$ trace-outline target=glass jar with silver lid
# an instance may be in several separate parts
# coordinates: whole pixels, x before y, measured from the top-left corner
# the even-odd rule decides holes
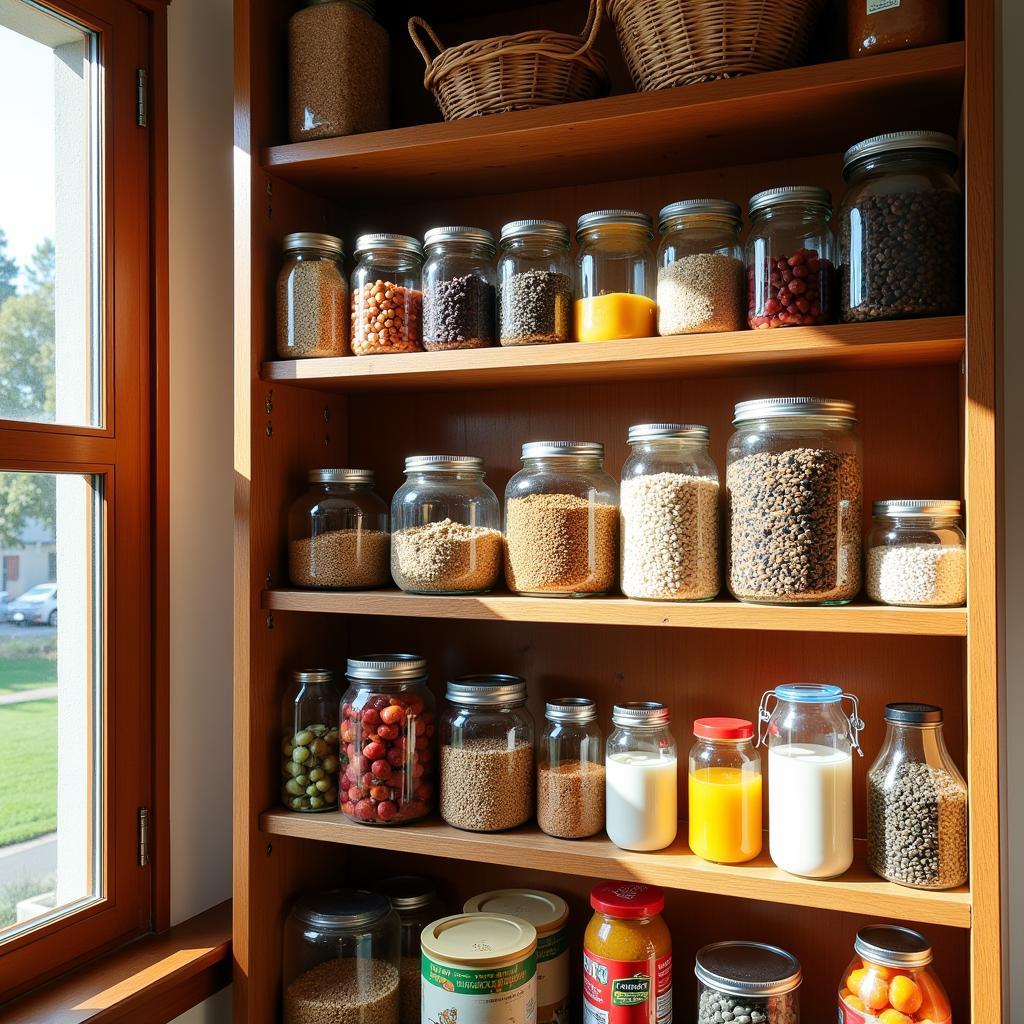
[[[580,697],[569,697],[547,702],[545,721],[538,746],[537,809],[538,824],[545,833],[561,838],[585,838],[596,834],[604,828],[605,790],[604,744],[594,701]]]
[[[355,355],[365,355],[410,352],[421,350],[422,324],[421,272],[423,261],[423,248],[417,239],[407,235],[384,233],[368,233],[358,237],[355,251],[356,265],[352,274],[352,349]]]
[[[476,674],[449,680],[446,693],[447,707],[440,722],[441,764],[441,815],[448,824],[465,830],[487,832],[509,829],[527,822],[534,814],[534,719],[526,705],[528,688],[523,677],[503,674]]]
[[[954,607],[964,605],[967,595],[966,539],[961,525],[961,503],[956,500],[908,499],[889,499],[873,502],[873,525],[867,540],[867,557],[866,592],[871,599],[885,604],[909,606]]]
[[[314,232],[299,232],[286,235],[284,241],[284,258],[276,282],[276,347],[279,358],[331,357],[348,355],[349,334],[348,286],[342,267],[344,255],[342,239],[331,235]]]
[[[494,344],[496,328],[496,272],[494,262],[496,248],[493,235],[484,229],[464,226],[445,226],[430,229],[424,236],[426,259],[423,270],[423,347],[430,351],[486,347]]]
[[[487,592],[499,579],[503,556],[500,507],[497,497],[484,481],[484,461],[476,456],[420,455],[405,459],[405,480],[392,499],[392,531],[391,566],[393,579],[402,590],[414,593],[462,594]]]
[[[340,694],[334,682],[334,673],[326,669],[292,671],[290,685],[284,695],[282,705],[282,801],[291,811],[314,812],[334,810],[338,807],[341,752],[339,734]]]
[[[565,342],[572,341],[572,306],[573,296],[572,271],[569,253],[570,241],[568,228],[559,222],[548,220],[518,220],[503,225],[500,238],[501,254],[497,268],[499,340],[502,346],[511,346]]]
[[[708,945],[698,951],[695,962],[695,973],[698,980],[698,1024],[720,1024],[722,1020],[757,1022],[761,1024],[800,1024],[799,988],[802,980],[801,966],[794,956],[781,948],[761,943],[742,941],[727,941]]]

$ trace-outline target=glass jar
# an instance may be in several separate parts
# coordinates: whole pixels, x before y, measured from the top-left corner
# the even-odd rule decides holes
[[[399,1019],[399,918],[384,895],[363,890],[341,889],[304,896],[293,903],[284,926],[282,966],[283,1024],[301,1024],[328,1019],[372,1024]]]
[[[288,32],[289,82],[289,135],[293,143],[381,130],[388,128],[389,34],[374,18],[375,3],[371,0],[306,0],[305,4],[290,18]]]
[[[968,877],[967,786],[947,749],[942,734],[943,709],[930,704],[896,703],[885,706],[886,735],[884,745],[867,775],[868,864],[876,873],[890,881],[915,888],[939,890],[963,885]]]
[[[390,535],[388,525],[388,506],[374,491],[374,473],[369,469],[325,469],[309,470],[308,480],[311,485],[305,494],[292,504],[288,517],[288,558],[290,582],[295,586],[321,588],[358,589],[384,586],[389,579]]]
[[[496,290],[497,278],[494,262],[496,248],[493,235],[485,229],[457,226],[431,228],[424,237],[426,260],[423,270],[423,347],[430,351],[487,347],[494,344],[496,327]]]
[[[627,437],[631,452],[622,469],[621,496],[621,588],[629,598],[660,600],[699,601],[714,599],[720,588],[719,545],[719,482],[717,468],[709,453],[709,428],[702,425],[657,423],[630,426]]]
[[[839,1024],[859,1024],[879,1020],[889,1023],[918,1022],[933,1024],[950,1024],[952,1016],[949,1000],[939,978],[930,967],[933,957],[927,937],[908,928],[894,925],[871,925],[863,928],[857,933],[854,957],[844,974],[839,993]]]
[[[832,212],[830,191],[814,186],[795,186],[768,189],[757,194],[749,200],[750,230],[746,244],[748,323],[751,328],[764,329],[831,323],[834,318],[835,269],[834,236],[829,224]]]
[[[949,135],[927,131],[905,131],[872,137],[848,149],[844,157],[843,175],[848,185],[839,213],[840,275],[840,311],[845,323],[957,314],[962,310],[962,256],[964,241],[961,192],[953,176],[957,164],[958,144]]]
[[[497,674],[477,674],[449,680],[446,695],[448,704],[441,721],[441,815],[448,824],[470,831],[491,832],[513,828],[530,820],[534,812],[534,719],[526,705],[527,696],[526,681],[520,676]]]
[[[728,508],[727,567],[729,591],[739,600],[753,603],[846,604],[858,594],[861,584],[862,490],[861,444],[856,430],[855,405],[847,401],[811,398],[774,398],[741,402],[735,407],[735,431],[728,444],[726,478]]]
[[[493,588],[501,572],[503,556],[500,507],[497,497],[484,481],[484,461],[476,457],[428,455],[408,457],[405,462],[406,480],[392,498],[392,527],[391,570],[396,584],[404,591],[423,594],[460,594],[483,593]]]
[[[537,813],[538,824],[545,833],[560,838],[585,838],[596,834],[604,828],[605,802],[605,773],[603,736],[596,719],[596,703],[586,698],[560,698],[546,704],[546,722],[538,744]]]
[[[334,811],[338,806],[340,761],[339,742],[340,695],[330,669],[306,670],[291,673],[292,684],[285,695],[282,706],[282,801],[290,810],[302,812]]]
[[[830,684],[785,684],[763,694],[760,705],[758,743],[768,746],[769,820],[770,857],[779,868],[792,874],[812,878],[831,878],[845,873],[853,862],[852,757],[854,749],[863,757],[858,740],[864,723],[860,720],[857,698]],[[847,717],[841,702],[850,700],[853,712]]]
[[[651,246],[654,231],[652,218],[644,213],[626,210],[599,210],[582,215],[577,222],[578,253],[574,328],[577,342],[587,342],[648,337],[656,335],[657,320],[655,259]]]
[[[754,731],[752,722],[733,718],[702,718],[694,722],[693,732],[697,740],[689,752],[688,791],[689,846],[695,855],[711,862],[731,864],[749,861],[760,854],[762,847],[762,781],[761,758],[754,745]]]
[[[866,593],[873,600],[892,605],[943,607],[958,607],[965,603],[967,595],[966,538],[961,526],[959,500],[890,499],[873,502],[873,526],[868,536]]]
[[[698,982],[698,1024],[718,1024],[722,1021],[759,1021],[765,1024],[800,1024],[799,992],[802,976],[800,963],[793,955],[778,947],[756,942],[726,941],[705,946],[696,953],[695,972]]]
[[[848,49],[850,58],[938,44],[950,41],[950,0],[874,0],[848,0]]]
[[[410,654],[377,654],[348,659],[346,673],[349,685],[343,697],[341,734],[344,770],[340,781],[346,797],[341,809],[351,820],[370,825],[400,825],[426,817],[434,807],[435,731],[435,700],[427,685],[426,660]]]
[[[359,236],[356,243],[355,257],[357,262],[352,274],[352,349],[355,355],[412,352],[421,350],[422,324],[422,294],[420,287],[423,250],[417,239],[401,234],[374,233]]]
[[[614,728],[606,744],[606,831],[613,843],[623,849],[642,851],[659,850],[669,846],[676,840],[678,821],[677,776],[677,747],[669,728],[670,720],[668,706],[655,702],[631,702],[614,705],[612,720]]]
[[[658,334],[662,336],[709,332],[740,331],[745,325],[743,248],[740,241],[741,211],[736,204],[726,200],[695,199],[672,203],[661,210],[659,217],[660,242],[658,252],[657,298]]]
[[[572,341],[572,306],[573,296],[572,273],[569,251],[570,241],[568,228],[559,222],[547,220],[520,220],[504,224],[500,237],[501,255],[497,267],[499,340],[502,346],[512,346],[567,342]]]
[[[523,468],[510,479],[505,492],[506,524],[506,582],[510,592],[535,596],[561,596],[584,597],[608,593],[615,584],[619,528],[618,489],[615,480],[603,469],[604,445],[598,442],[538,441],[522,445]]]
[[[310,232],[288,234],[284,240],[284,258],[277,280],[277,353],[280,358],[330,357],[348,355],[348,286],[342,269],[343,243],[340,239],[330,235]]]

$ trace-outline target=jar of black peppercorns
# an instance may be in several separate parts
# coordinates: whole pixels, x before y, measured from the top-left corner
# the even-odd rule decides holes
[[[945,134],[928,131],[904,131],[869,138],[852,147],[845,153],[843,173],[849,186],[840,209],[841,316],[845,323],[956,314],[962,309],[962,259],[963,237],[961,192],[953,176],[958,161],[956,140]]]
[[[424,236],[426,260],[423,270],[423,348],[429,351],[486,347],[494,344],[496,332],[496,296],[495,241],[490,232],[480,228],[457,226],[431,228]]]

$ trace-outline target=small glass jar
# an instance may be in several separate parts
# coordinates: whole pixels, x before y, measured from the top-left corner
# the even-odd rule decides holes
[[[345,798],[340,810],[353,821],[369,825],[400,825],[424,818],[433,810],[435,791],[435,700],[427,684],[426,660],[412,654],[377,654],[348,659],[346,674],[349,685],[342,699],[341,741],[343,771],[340,782]]]
[[[369,469],[325,469],[309,470],[307,492],[292,504],[288,517],[288,560],[290,581],[294,586],[320,588],[361,589],[385,586],[389,580],[390,535],[388,525],[388,506],[374,491],[374,473]]]
[[[338,807],[340,765],[339,732],[340,695],[330,669],[306,670],[291,673],[292,684],[284,696],[282,710],[282,801],[291,810],[301,812],[317,812],[334,810]]]
[[[720,588],[719,543],[719,482],[717,468],[709,453],[709,430],[706,425],[661,423],[630,426],[628,434],[630,453],[622,469],[621,492],[621,589],[627,597],[652,600],[705,601],[715,598]]]
[[[953,175],[957,165],[958,144],[952,136],[930,131],[905,131],[872,137],[850,148],[844,156],[843,174],[848,186],[839,212],[840,280],[840,311],[845,323],[958,314],[962,308],[964,238],[961,193]]]
[[[365,355],[421,351],[423,295],[420,288],[423,251],[418,239],[400,234],[374,233],[359,236],[356,243],[355,257],[357,262],[352,274],[351,347],[355,355]]]
[[[614,844],[625,850],[652,851],[666,848],[676,840],[678,821],[677,776],[677,746],[669,728],[670,720],[668,706],[655,702],[632,702],[614,705],[612,718],[614,729],[606,744],[606,832]]]
[[[908,928],[894,925],[870,925],[859,930],[855,942],[855,956],[844,973],[838,995],[839,1024],[862,1024],[866,1021],[921,1022],[931,1024],[951,1024],[952,1014],[949,1000],[937,975],[930,967],[933,957],[931,946],[925,936]]]
[[[585,838],[599,833],[604,827],[605,791],[604,740],[596,718],[597,708],[592,700],[577,697],[560,699],[546,703],[546,723],[542,731],[537,753],[538,766],[537,781],[538,824],[545,833],[560,838]]]
[[[448,824],[470,831],[494,832],[516,827],[531,819],[534,812],[534,719],[526,706],[527,694],[526,681],[520,676],[496,674],[477,674],[449,680],[446,695],[448,704],[441,721],[441,815]]]
[[[652,218],[644,213],[626,210],[599,210],[582,215],[577,222],[578,253],[574,326],[576,341],[586,342],[649,337],[656,335],[656,261],[651,245],[654,231]]]
[[[422,594],[461,594],[484,593],[493,588],[501,573],[503,554],[500,505],[496,496],[484,481],[484,462],[478,457],[428,455],[408,457],[405,462],[406,480],[392,498],[392,525],[391,570],[396,584],[404,591]]]
[[[726,478],[728,506],[727,567],[729,590],[736,599],[753,603],[846,604],[858,594],[861,584],[862,494],[861,448],[853,402],[812,398],[774,398],[741,402],[735,407],[734,432],[728,444]]]
[[[867,773],[868,862],[873,871],[890,881],[915,888],[938,890],[964,885],[968,876],[967,786],[943,742],[943,709],[929,704],[898,703],[885,706],[886,738],[881,752]]]
[[[813,186],[794,186],[768,189],[751,197],[748,210],[752,225],[746,243],[748,325],[756,329],[828,324],[833,321],[835,299],[834,238],[830,223],[832,210],[829,190]]]
[[[341,239],[330,235],[310,232],[288,234],[284,240],[284,258],[277,280],[277,353],[280,358],[334,357],[348,355],[348,286],[342,269],[343,245]]]
[[[513,346],[568,342],[572,340],[572,307],[573,295],[572,270],[569,252],[570,240],[568,228],[559,222],[547,220],[520,220],[505,224],[500,235],[501,254],[497,269],[499,341],[502,346]]]
[[[658,276],[657,281],[658,334],[662,336],[736,331],[745,328],[743,248],[739,236],[742,221],[740,208],[733,202],[713,198],[677,201],[663,208],[659,216]]]
[[[494,344],[496,328],[496,270],[494,264],[496,248],[493,235],[484,229],[459,226],[431,228],[424,237],[426,260],[423,270],[423,347],[429,351],[487,347]]]
[[[850,58],[940,44],[950,40],[950,0],[874,0],[848,0],[848,50]]]
[[[697,1024],[718,1024],[723,1021],[758,1021],[764,1024],[800,1024],[799,988],[802,980],[801,964],[793,955],[778,947],[756,942],[727,941],[705,946],[696,953],[695,972],[698,982],[698,1001]]]
[[[539,441],[522,445],[523,468],[511,478],[506,488],[506,582],[510,592],[535,596],[561,596],[584,597],[608,593],[613,587],[616,575],[619,525],[618,490],[615,480],[604,470],[604,446],[599,442]]]
[[[689,846],[695,855],[711,862],[731,864],[746,862],[758,856],[762,848],[762,781],[761,758],[754,745],[754,725],[747,720],[731,718],[705,718],[695,720],[693,730],[696,741],[689,753],[688,792]]]
[[[399,1018],[399,918],[385,895],[357,889],[341,889],[302,896],[292,905],[284,926],[282,964],[283,1024],[307,1024],[311,1021],[327,1020],[371,1022],[396,1022]]]
[[[866,593],[872,600],[891,605],[941,607],[959,607],[965,603],[967,595],[966,538],[961,526],[960,512],[961,506],[958,500],[889,499],[873,502],[873,526],[868,536],[867,551]]]

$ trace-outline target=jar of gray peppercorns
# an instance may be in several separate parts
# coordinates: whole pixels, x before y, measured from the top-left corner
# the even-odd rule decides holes
[[[311,812],[334,810],[338,807],[340,694],[329,669],[292,672],[292,684],[284,698],[282,710],[282,801],[292,811]]]
[[[724,1021],[734,1024],[798,1024],[800,1016],[798,991],[802,978],[801,965],[793,955],[778,947],[760,943],[740,941],[727,941],[705,946],[696,955],[695,973],[698,979],[698,1024],[720,1024]]]
[[[500,240],[502,254],[498,264],[498,305],[499,339],[502,346],[512,346],[566,342],[572,340],[572,308],[573,298],[572,267],[569,256],[570,238],[568,228],[555,220],[518,220],[503,225]]]
[[[426,259],[423,269],[423,348],[430,351],[487,347],[494,344],[496,331],[496,271],[494,263],[496,248],[493,235],[484,229],[460,226],[433,227],[424,236]]]

